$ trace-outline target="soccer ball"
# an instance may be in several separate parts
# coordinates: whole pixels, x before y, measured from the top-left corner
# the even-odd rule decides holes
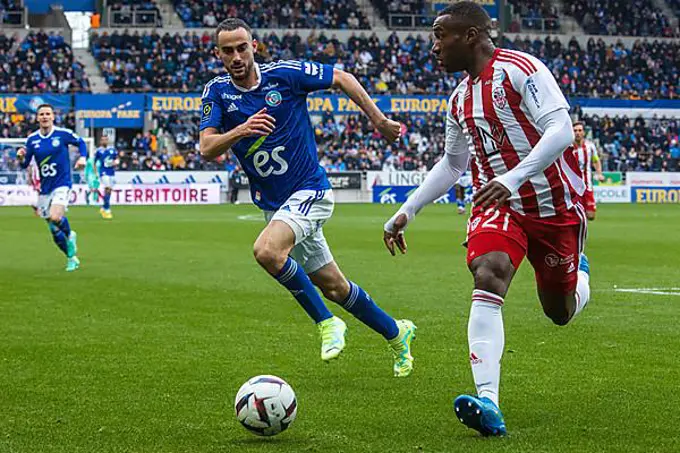
[[[242,385],[235,398],[235,410],[237,418],[246,429],[260,436],[273,436],[287,429],[296,418],[297,410],[297,403],[294,391],[284,380],[276,376],[268,375],[260,375],[252,378]]]

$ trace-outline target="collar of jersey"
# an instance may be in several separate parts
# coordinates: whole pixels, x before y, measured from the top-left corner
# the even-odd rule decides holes
[[[52,128],[50,132],[46,135],[42,135],[42,134],[40,131],[40,129],[38,129],[38,134],[40,138],[44,139],[48,138],[54,133],[55,129],[55,128],[53,125]]]
[[[242,92],[251,92],[259,88],[261,84],[262,78],[260,68],[258,63],[255,63],[255,69],[257,77],[257,84],[252,87],[248,89],[245,88],[240,86],[232,79],[233,83],[233,86],[238,90]]]

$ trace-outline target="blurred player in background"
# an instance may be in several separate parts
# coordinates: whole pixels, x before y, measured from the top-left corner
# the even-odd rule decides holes
[[[87,191],[86,201],[88,205],[98,203],[100,198],[99,191],[100,182],[96,167],[95,160],[95,155],[87,158],[86,165],[84,171],[85,180],[88,187],[88,193]]]
[[[545,314],[557,325],[565,325],[587,306],[590,291],[588,261],[582,253],[587,223],[578,192],[583,193],[584,184],[577,174],[577,164],[572,153],[564,153],[574,140],[568,105],[550,71],[536,58],[520,52],[497,49],[490,38],[491,20],[483,8],[474,2],[462,1],[441,11],[433,24],[434,40],[432,52],[448,74],[465,70],[468,75],[455,89],[450,99],[446,123],[446,143],[444,156],[431,171],[418,189],[385,225],[384,242],[394,256],[396,245],[403,253],[407,250],[403,232],[407,225],[422,208],[447,192],[459,179],[470,159],[475,196],[467,233],[467,264],[474,277],[474,288],[468,326],[469,355],[477,396],[461,395],[453,403],[460,422],[484,435],[505,435],[506,427],[499,405],[500,362],[504,347],[502,308],[507,290],[525,255],[534,268],[539,298]]]
[[[79,148],[80,157],[76,164],[76,168],[83,168],[86,162],[87,148],[84,140],[69,129],[54,126],[54,108],[48,104],[43,104],[38,107],[37,118],[40,128],[28,136],[26,143],[26,149],[18,150],[17,157],[22,168],[26,169],[33,160],[37,163],[40,177],[40,189],[38,201],[38,211],[41,217],[47,220],[54,241],[59,248],[67,257],[67,263],[66,270],[70,272],[78,269],[80,263],[77,254],[76,232],[71,229],[68,219],[65,215],[69,201],[70,191],[72,184],[69,146],[75,146]]]
[[[596,212],[596,203],[594,195],[593,184],[592,177],[593,179],[592,169],[595,168],[596,172],[596,179],[601,182],[605,180],[602,170],[602,165],[595,144],[590,141],[585,139],[585,130],[583,122],[576,122],[573,124],[574,138],[574,149],[581,173],[582,178],[585,182],[586,188],[583,199],[585,205],[586,215],[588,220],[595,220]]]
[[[40,181],[39,170],[37,164],[33,160],[29,165],[26,170],[26,176],[28,185],[32,187],[34,191],[40,194]],[[32,205],[33,213],[38,217],[40,217],[39,211],[37,205]],[[17,149],[18,154],[20,152],[25,154],[26,149],[23,145]]]
[[[465,187],[458,183],[454,185],[454,187],[458,214],[462,215],[466,213],[465,206],[466,208],[465,197]]]
[[[216,54],[222,61],[229,75],[216,77],[205,86],[202,98],[202,117],[200,127],[200,148],[203,158],[214,159],[231,149],[249,179],[253,201],[265,214],[268,223],[254,244],[255,260],[292,294],[317,325],[322,339],[321,358],[326,361],[336,358],[345,347],[346,324],[330,312],[314,286],[319,287],[326,298],[339,304],[387,340],[394,356],[393,374],[400,377],[410,375],[413,365],[410,344],[415,335],[415,325],[406,319],[397,321],[380,309],[362,288],[346,279],[334,260],[322,231],[323,224],[330,218],[334,208],[334,197],[324,169],[319,164],[314,134],[306,103],[308,93],[333,87],[342,90],[365,112],[389,143],[399,138],[401,125],[386,118],[353,76],[330,66],[312,62],[282,61],[264,65],[255,64],[254,53],[257,44],[248,25],[240,19],[226,19],[216,30]]]
[[[113,218],[110,207],[110,201],[113,188],[115,184],[115,171],[118,164],[117,151],[113,146],[109,146],[109,141],[108,136],[103,135],[100,140],[100,145],[97,149],[95,155],[95,166],[98,171],[99,178],[104,189],[103,201],[103,205],[100,211],[103,218],[109,220]]]

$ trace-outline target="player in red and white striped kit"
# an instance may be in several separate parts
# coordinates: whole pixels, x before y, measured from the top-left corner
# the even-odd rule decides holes
[[[385,225],[384,242],[393,255],[397,249],[406,252],[403,230],[422,208],[447,192],[458,179],[470,160],[475,196],[467,234],[468,266],[474,277],[474,288],[468,327],[469,352],[477,396],[460,395],[455,401],[456,416],[466,425],[485,435],[505,435],[506,427],[498,403],[501,358],[504,346],[502,311],[505,296],[517,269],[525,256],[534,268],[539,296],[545,314],[557,325],[565,325],[587,305],[590,290],[587,259],[582,255],[587,223],[580,197],[585,188],[573,152],[565,153],[574,140],[568,105],[551,73],[538,59],[524,53],[496,48],[490,38],[491,21],[484,9],[474,2],[461,1],[440,12],[433,25],[434,41],[432,52],[448,73],[465,71],[469,74],[452,93],[447,117],[445,154],[418,189]]]
[[[574,138],[573,151],[577,160],[582,179],[584,180],[586,187],[583,197],[587,219],[594,220],[596,213],[596,205],[593,188],[593,176],[592,169],[595,168],[597,181],[604,181],[604,177],[602,171],[602,165],[595,144],[585,139],[585,131],[583,122],[576,122],[573,124]]]

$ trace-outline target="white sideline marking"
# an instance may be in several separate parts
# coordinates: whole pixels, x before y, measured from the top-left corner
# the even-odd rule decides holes
[[[632,293],[641,294],[662,295],[680,296],[680,288],[676,287],[672,287],[670,288],[614,288],[614,292]]]
[[[250,221],[256,221],[261,222],[264,220],[262,215],[260,214],[249,214],[245,215],[240,215],[236,218],[239,220]]]

